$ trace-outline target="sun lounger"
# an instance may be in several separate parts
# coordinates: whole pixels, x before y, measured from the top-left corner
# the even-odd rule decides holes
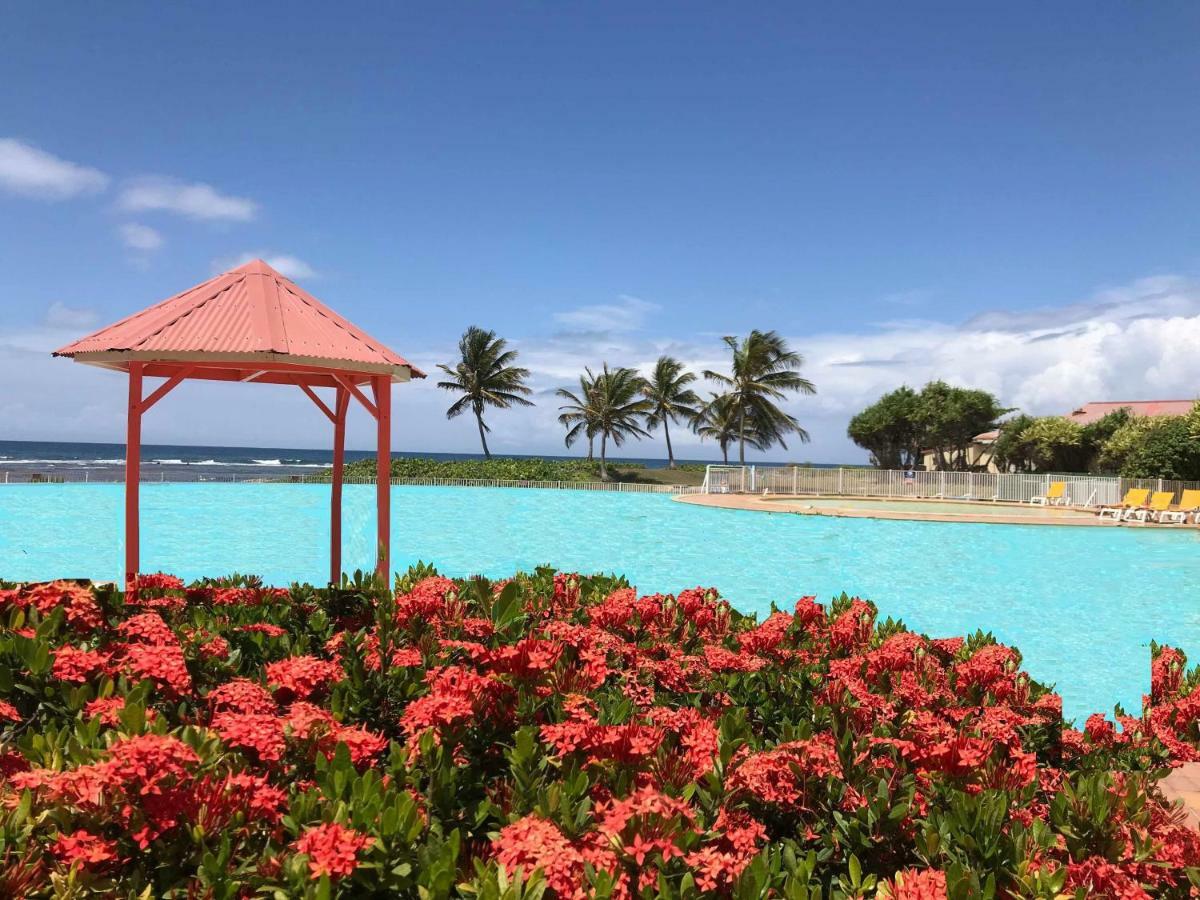
[[[1067,483],[1059,481],[1060,482],[1052,482],[1044,495],[1038,496],[1031,498],[1030,503],[1034,505],[1070,505],[1070,498],[1065,492]]]
[[[1121,502],[1116,505],[1102,506],[1099,511],[1099,517],[1103,518],[1107,515],[1111,515],[1116,520],[1121,520],[1127,511],[1145,506],[1150,493],[1150,489],[1135,488],[1128,490]]]
[[[1135,509],[1127,510],[1123,517],[1125,521],[1135,521],[1144,523],[1153,520],[1164,511],[1168,510],[1174,499],[1174,491],[1154,492],[1148,504]]]
[[[1186,524],[1189,515],[1200,525],[1200,490],[1194,489],[1183,490],[1179,503],[1175,509],[1164,510],[1158,516],[1157,520],[1162,523]]]

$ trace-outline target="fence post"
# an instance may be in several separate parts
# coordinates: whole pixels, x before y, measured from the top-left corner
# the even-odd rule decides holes
[[[843,485],[843,470],[840,466],[838,469],[838,492],[839,496],[843,494],[844,490]]]
[[[798,496],[799,493],[798,488],[798,480],[799,466],[793,466],[793,496]]]

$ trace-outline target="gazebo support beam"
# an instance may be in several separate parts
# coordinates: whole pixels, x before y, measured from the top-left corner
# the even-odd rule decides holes
[[[372,404],[358,387],[351,381],[339,373],[334,372],[333,377],[341,386],[353,394],[368,412],[378,420],[379,416],[378,401],[378,382],[379,376],[372,376],[372,388],[376,395],[376,403]]]
[[[337,584],[341,583],[342,569],[341,555],[342,547],[342,505],[346,415],[349,403],[349,393],[342,388],[338,388],[335,401],[333,454],[331,480],[331,508],[330,531],[331,537],[330,560],[330,583]]]
[[[142,399],[142,363],[130,363],[128,373],[129,378],[128,389],[125,503],[125,576],[127,589],[131,588],[130,581],[136,579],[139,569],[139,501],[140,455]]]
[[[390,446],[391,422],[391,378],[387,376],[377,376],[372,379],[377,425],[377,543],[378,553],[376,571],[387,588],[390,578],[390,489],[391,469]]]
[[[299,386],[302,390],[326,416],[336,426],[338,420],[335,414],[308,385],[301,383]],[[343,390],[338,387],[337,392],[338,403],[340,400]]]

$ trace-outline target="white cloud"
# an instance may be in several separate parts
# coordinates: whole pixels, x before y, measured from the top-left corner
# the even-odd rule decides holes
[[[110,181],[109,177],[96,169],[67,161],[16,139],[4,138],[0,140],[0,186],[12,192],[28,196],[56,200],[104,190]]]
[[[47,309],[44,323],[47,328],[52,330],[57,329],[84,329],[94,326],[98,319],[96,311],[91,309],[70,307],[56,300]]]
[[[787,335],[790,344],[806,356],[805,372],[820,393],[788,401],[788,407],[812,433],[814,443],[771,452],[772,460],[865,462],[865,454],[849,442],[844,433],[849,416],[901,383],[919,386],[935,378],[994,391],[1003,403],[1036,414],[1063,413],[1089,400],[1192,399],[1200,390],[1200,281],[1164,276],[1097,293],[1089,300],[1027,313],[984,313],[965,323],[906,320],[855,331]],[[24,327],[0,325],[0,382],[21,387],[0,400],[0,413],[14,439],[120,440],[125,387],[119,377],[49,358],[49,351],[79,336],[95,323],[93,313],[55,305],[46,311],[44,323]],[[717,334],[664,337],[651,327],[614,331],[576,331],[547,335],[507,335],[531,373],[537,407],[490,413],[492,450],[514,453],[565,453],[553,389],[574,384],[584,366],[631,365],[645,372],[661,352],[677,356],[693,370],[727,370],[728,359]],[[285,389],[195,385],[175,402],[156,407],[151,442],[200,444],[206,439],[194,423],[219,415],[227,442],[263,446],[327,446],[325,423],[301,394]],[[471,422],[444,419],[451,395],[434,387],[435,377],[397,387],[394,447],[407,450],[476,452],[479,441]],[[438,346],[414,347],[401,322],[370,330],[429,373],[454,356],[454,333]],[[680,429],[671,431],[680,458],[717,458],[717,449]],[[373,445],[372,421],[356,413],[349,426],[349,446],[358,449]],[[621,455],[663,456],[661,434],[652,441],[626,444]],[[254,390],[268,392],[275,412],[265,417]],[[75,397],[88,416],[77,421]]]
[[[628,332],[640,329],[650,314],[659,310],[660,306],[632,296],[622,295],[616,303],[590,305],[559,313],[555,313],[553,317],[556,323],[574,331],[593,332]]]
[[[121,209],[133,212],[163,211],[201,220],[251,221],[257,213],[258,204],[251,199],[223,194],[204,182],[188,183],[172,178],[159,176],[146,176],[129,181],[122,190],[118,203]]]
[[[125,245],[131,249],[148,252],[160,248],[164,242],[162,235],[156,230],[148,226],[131,222],[120,225],[118,231]]]
[[[238,267],[256,259],[261,259],[285,277],[295,280],[310,279],[318,277],[317,271],[305,261],[295,256],[284,254],[276,254],[265,251],[245,252],[236,256],[212,261],[213,273],[220,273]]]

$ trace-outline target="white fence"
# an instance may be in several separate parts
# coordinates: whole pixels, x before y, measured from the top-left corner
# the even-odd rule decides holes
[[[705,493],[735,493],[983,500],[1027,502],[1036,497],[1044,496],[1052,482],[1064,481],[1070,505],[1091,506],[1118,503],[1128,489],[1137,488],[1174,492],[1177,500],[1183,489],[1200,489],[1200,482],[1187,482],[1158,479],[1130,479],[1106,476],[1059,474],[1001,474],[980,472],[910,471],[852,468],[773,467],[712,465],[708,467],[703,487]]]

